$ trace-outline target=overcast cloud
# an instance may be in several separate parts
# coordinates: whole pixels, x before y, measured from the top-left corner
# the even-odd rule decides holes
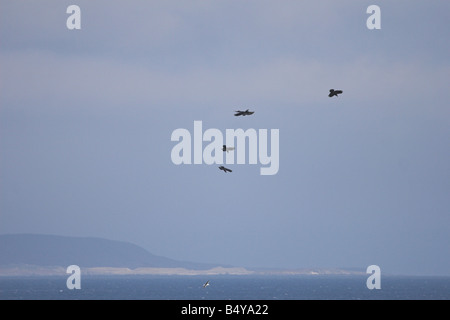
[[[133,242],[154,253],[176,259],[254,267],[359,267],[378,264],[384,272],[411,274],[449,274],[450,194],[450,120],[448,83],[450,47],[448,17],[450,3],[442,1],[145,1],[0,1],[0,233],[43,233],[76,236],[93,236]],[[259,176],[260,165],[233,165],[233,174],[224,174],[214,165],[174,165],[170,160],[172,131],[180,127],[193,131],[193,120],[203,120],[203,128],[280,129],[280,170],[276,176]],[[72,4],[80,5],[82,29],[70,31],[66,28],[66,8]],[[382,30],[368,30],[366,8],[373,3],[381,7]],[[252,117],[233,117],[234,109],[254,109]],[[329,88],[341,89],[345,92],[337,98],[327,98]]]

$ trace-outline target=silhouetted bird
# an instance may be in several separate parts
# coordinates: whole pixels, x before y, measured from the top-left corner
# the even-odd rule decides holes
[[[222,151],[223,149],[224,153],[226,151],[227,152],[231,151],[235,149],[234,147],[226,147],[226,145],[223,145]]]
[[[236,112],[235,115],[236,116],[242,116],[251,115],[255,112],[249,111],[249,109],[245,110],[247,111],[234,111]]]
[[[337,96],[339,95],[337,94],[341,94],[344,92],[341,90],[337,90],[331,89],[329,90],[330,92],[328,96],[330,97]]]
[[[231,172],[233,171],[223,166],[220,166],[219,169],[224,171],[225,173],[227,172]]]
[[[205,287],[209,286],[209,279],[204,285],[203,283],[203,288],[207,288]]]

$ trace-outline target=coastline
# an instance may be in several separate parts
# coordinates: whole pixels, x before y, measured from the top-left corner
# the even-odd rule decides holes
[[[85,275],[173,275],[186,276],[207,275],[211,276],[216,275],[309,275],[313,276],[318,275],[366,275],[366,273],[361,271],[348,270],[344,269],[258,269],[254,270],[242,267],[224,267],[218,266],[209,269],[199,270],[183,268],[171,268],[143,267],[132,269],[125,267],[89,267],[85,268],[81,267],[81,273]],[[31,276],[67,276],[66,268],[59,266],[44,266],[25,265],[21,266],[0,267],[0,277]]]

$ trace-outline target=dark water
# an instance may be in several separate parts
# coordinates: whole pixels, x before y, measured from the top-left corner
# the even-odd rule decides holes
[[[310,299],[349,300],[361,299],[365,300],[374,299],[397,300],[450,300],[450,277],[418,277],[384,276],[381,280],[381,289],[369,290],[366,285],[367,277],[361,276],[227,276],[222,276],[85,276],[81,278],[81,289],[68,290],[66,284],[67,277],[0,277],[0,300],[15,300],[24,299],[29,300],[78,299],[85,300],[104,299],[111,300],[115,299],[140,300],[144,299],[157,300],[306,300]],[[203,288],[203,283],[210,279],[210,286]]]

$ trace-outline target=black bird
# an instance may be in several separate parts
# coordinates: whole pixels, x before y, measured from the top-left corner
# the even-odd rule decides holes
[[[231,172],[233,171],[223,166],[220,166],[219,169],[224,171],[225,173],[230,172]]]
[[[226,151],[227,152],[231,151],[235,149],[234,147],[226,147],[226,145],[223,145],[222,151],[223,149],[224,153]]]
[[[336,96],[337,98],[338,94],[342,94],[344,92],[341,90],[337,90],[331,89],[329,90],[330,92],[328,96],[331,97]]]
[[[243,115],[241,116],[251,115],[255,112],[253,111],[249,111],[249,109],[248,109],[244,111],[234,111],[236,112],[235,115],[235,116],[239,116]]]
[[[203,288],[207,288],[205,287],[209,286],[209,279],[204,285],[203,283]]]

